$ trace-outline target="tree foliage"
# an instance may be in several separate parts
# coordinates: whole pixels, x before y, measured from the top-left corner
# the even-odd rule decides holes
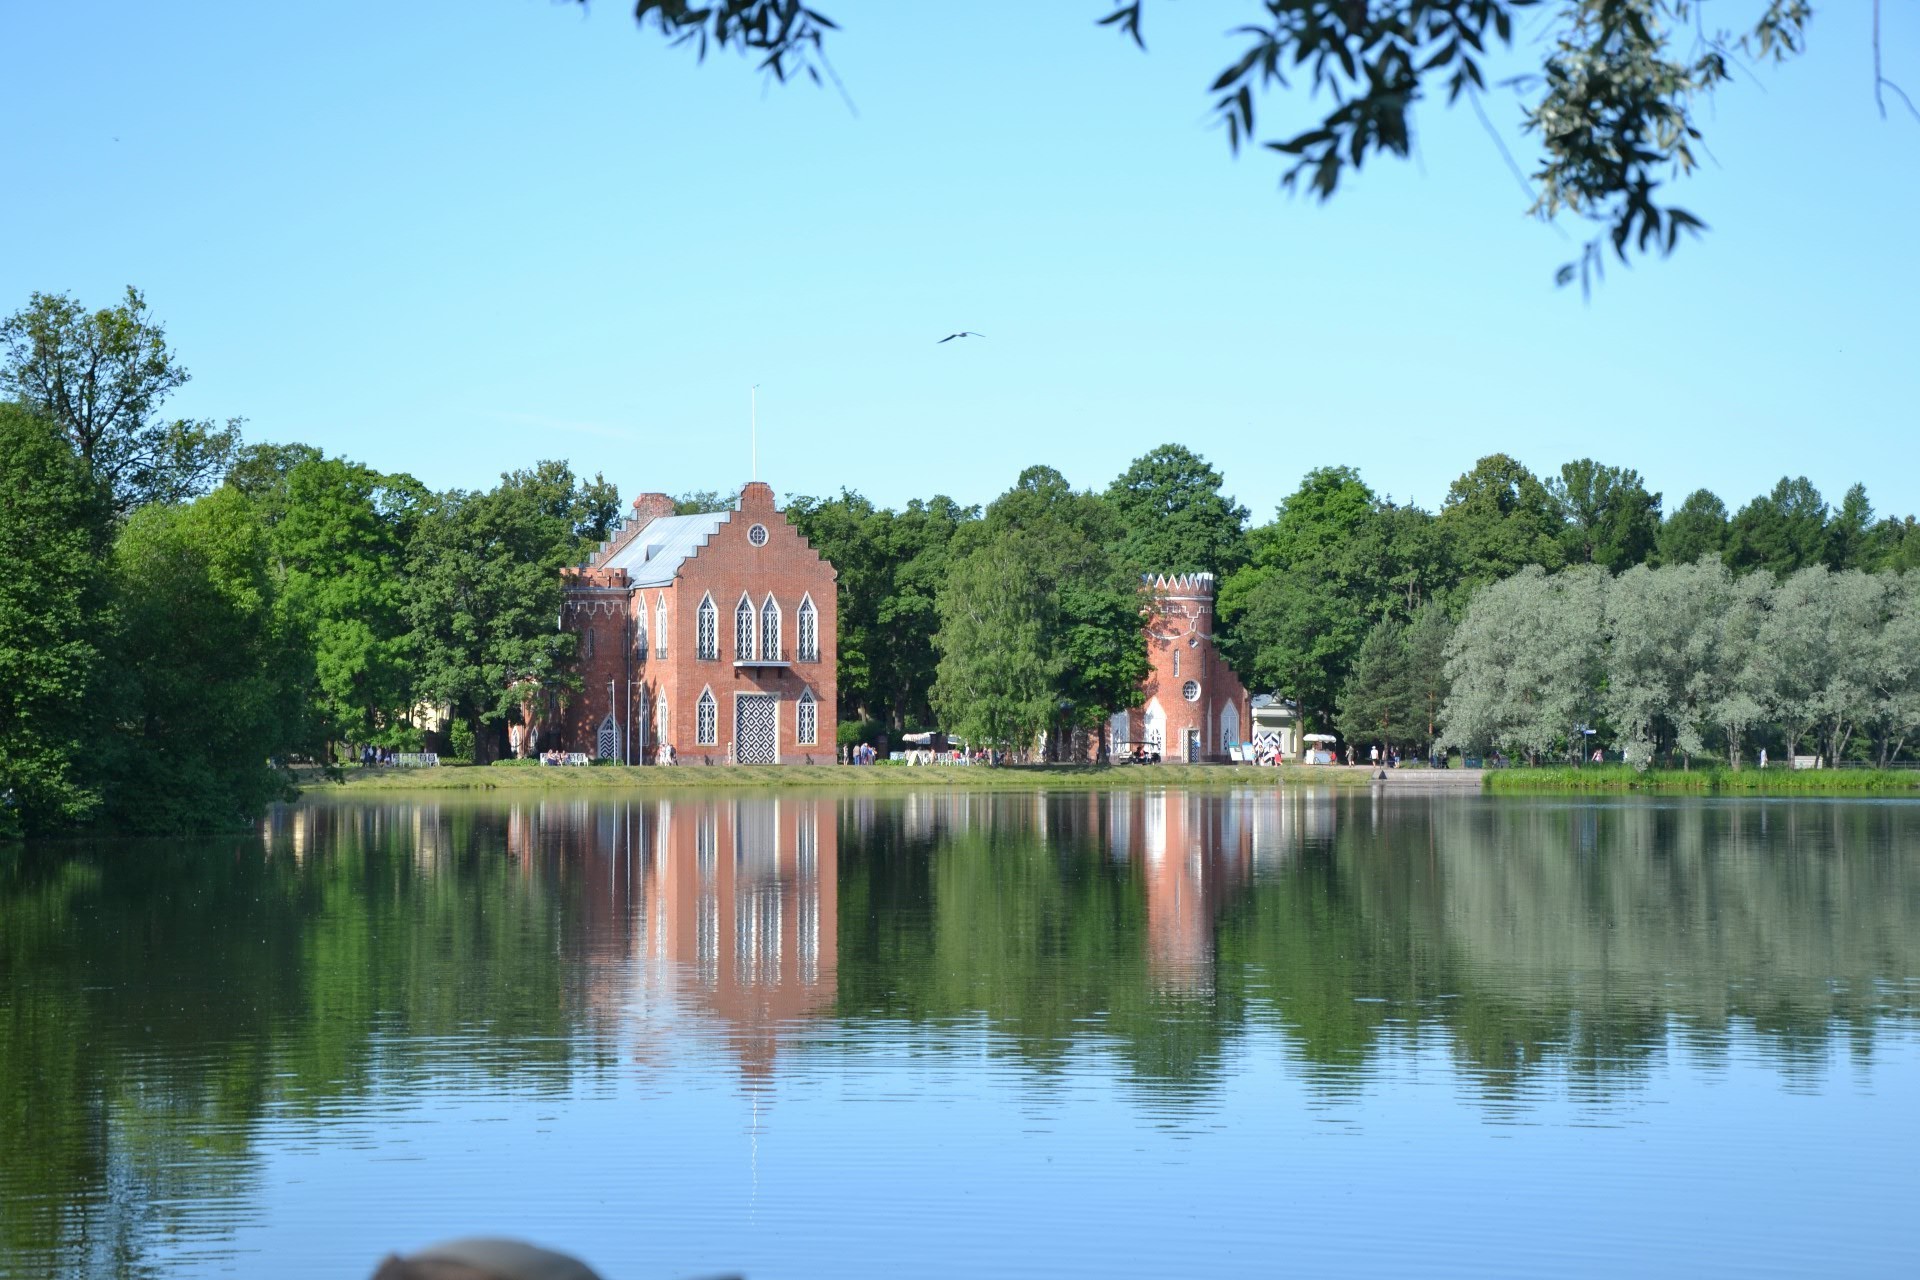
[[[1245,526],[1249,512],[1221,491],[1225,481],[1211,465],[1183,445],[1169,442],[1136,459],[1108,488],[1105,495],[1116,515],[1122,532],[1118,555],[1122,565],[1135,574],[1213,573],[1222,581],[1246,561]]]
[[[550,461],[504,475],[497,488],[483,493],[450,492],[429,502],[409,547],[407,606],[416,691],[423,697],[448,706],[473,732],[485,762],[498,729],[524,696],[524,681],[562,694],[579,687],[570,670],[576,635],[557,626],[564,590],[560,572],[605,538],[618,512],[618,492],[602,478],[579,481],[565,463]]]
[[[105,746],[106,804],[111,822],[122,829],[164,831],[247,823],[270,800],[290,793],[284,752],[315,745],[305,696],[312,679],[311,660],[277,607],[267,537],[247,499],[236,490],[221,489],[188,505],[148,504],[129,518],[113,550],[112,573],[120,613],[106,705],[115,729]]]
[[[1550,221],[1565,214],[1598,228],[1577,259],[1561,267],[1557,279],[1591,284],[1610,252],[1622,263],[1650,251],[1666,254],[1704,222],[1664,197],[1667,180],[1691,173],[1703,144],[1698,113],[1740,65],[1781,62],[1803,51],[1812,10],[1808,0],[1753,0],[1739,25],[1707,27],[1699,0],[1246,0],[1247,19],[1230,33],[1242,46],[1208,86],[1213,111],[1233,152],[1255,145],[1283,159],[1282,188],[1330,199],[1349,170],[1358,171],[1370,157],[1410,155],[1416,108],[1439,94],[1451,106],[1464,96],[1481,119],[1489,72],[1517,52],[1535,68],[1500,82],[1523,97],[1520,126],[1539,146],[1530,176],[1531,216]],[[696,7],[662,0],[635,0],[635,21],[704,56],[713,47],[748,53],[775,79],[833,77],[824,46],[836,24],[800,0],[716,0]],[[1268,94],[1296,91],[1314,103],[1304,127],[1268,137],[1260,127]],[[1099,22],[1146,48],[1146,0],[1121,0]]]
[[[1633,569],[1613,579],[1589,566],[1549,575],[1534,567],[1476,593],[1449,650],[1448,673],[1454,684],[1443,715],[1445,740],[1463,747],[1491,746],[1535,756],[1582,753],[1582,728],[1641,768],[1666,751],[1690,757],[1721,749],[1736,768],[1761,744],[1838,761],[1865,757],[1883,765],[1894,759],[1920,729],[1920,576],[1808,567],[1779,580],[1763,572],[1737,577],[1723,564],[1706,558],[1691,564]]]
[[[0,395],[14,398],[60,425],[95,478],[109,490],[116,511],[122,515],[147,502],[183,502],[217,484],[240,443],[238,418],[223,425],[163,417],[160,406],[190,377],[167,346],[163,327],[154,320],[140,291],[129,287],[122,304],[90,312],[69,295],[32,293],[27,306],[0,321]]]
[[[108,548],[110,513],[107,499],[56,424],[20,406],[0,401],[0,610],[0,839],[58,829],[88,819],[98,806],[97,781],[86,757],[86,744],[97,726],[102,644],[109,631],[107,580],[101,568]]]

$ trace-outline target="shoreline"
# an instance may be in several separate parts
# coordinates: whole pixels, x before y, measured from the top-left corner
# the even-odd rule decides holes
[[[944,765],[922,766],[763,765],[593,766],[544,767],[533,763],[489,766],[454,765],[369,772],[354,766],[340,782],[317,776],[299,782],[302,796],[373,792],[474,791],[589,791],[770,788],[805,788],[861,792],[942,789],[1017,790],[1090,790],[1150,787],[1219,788],[1289,784],[1360,788],[1369,784],[1369,770],[1359,766],[1110,765]],[[1478,785],[1455,783],[1460,789],[1478,792]]]
[[[1098,765],[911,766],[771,765],[590,766],[548,767],[530,763],[492,766],[448,765],[427,768],[351,769],[337,782],[312,772],[298,784],[301,796],[335,796],[373,792],[611,792],[710,789],[802,789],[862,793],[957,789],[1015,791],[1265,787],[1281,785],[1354,789],[1380,784],[1396,790],[1491,795],[1569,795],[1648,794],[1715,796],[1920,796],[1920,770],[1733,771],[1723,768],[1637,772],[1621,766],[1479,770],[1399,769],[1377,784],[1368,766]]]

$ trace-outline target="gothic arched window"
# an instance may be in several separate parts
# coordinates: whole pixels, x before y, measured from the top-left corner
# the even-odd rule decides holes
[[[755,636],[757,624],[756,611],[750,599],[743,595],[736,608],[736,631],[735,638],[736,660],[751,661],[755,656]]]
[[[701,745],[714,745],[717,741],[717,703],[709,687],[702,691],[696,706],[696,742]]]
[[[809,595],[802,598],[797,617],[797,630],[796,659],[805,662],[819,661],[817,613]]]
[[[811,745],[817,743],[818,730],[817,704],[811,689],[804,689],[797,704],[796,725],[796,738],[799,743]]]
[[[781,653],[781,634],[782,616],[774,598],[770,593],[762,607],[760,618],[760,642],[762,659],[769,661],[778,661]]]
[[[697,624],[696,657],[702,660],[718,660],[717,627],[717,611],[709,594],[701,599],[697,614]]]

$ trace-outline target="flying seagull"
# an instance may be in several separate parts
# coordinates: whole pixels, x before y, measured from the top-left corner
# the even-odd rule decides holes
[[[952,333],[941,339],[937,340],[936,345],[950,341],[956,338],[962,338],[970,336],[986,336],[983,334],[972,331],[960,331],[955,333]]]

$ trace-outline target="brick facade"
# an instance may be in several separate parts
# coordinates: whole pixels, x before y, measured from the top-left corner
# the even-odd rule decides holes
[[[682,765],[725,762],[831,763],[836,756],[837,572],[788,524],[767,484],[746,484],[732,511],[677,517],[665,495],[645,494],[634,501],[634,513],[585,566],[570,569],[561,624],[577,632],[581,690],[562,707],[526,708],[523,714],[538,725],[535,750],[557,749],[639,764],[659,764],[666,743]],[[703,646],[701,616],[703,603],[712,609]]]
[[[1163,760],[1198,763],[1228,760],[1229,749],[1246,741],[1252,729],[1249,695],[1213,643],[1214,581],[1212,573],[1146,576],[1141,586],[1148,599],[1146,630],[1150,671],[1143,685],[1143,706],[1114,714],[1108,726],[1109,742],[1157,743]]]

